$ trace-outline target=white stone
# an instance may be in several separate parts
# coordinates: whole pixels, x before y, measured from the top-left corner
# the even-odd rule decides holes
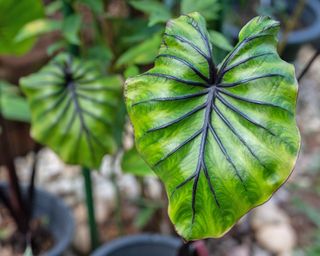
[[[73,194],[75,194],[75,182],[74,180],[64,179],[58,179],[60,180],[48,182],[44,188],[48,190],[50,192],[57,195],[61,196],[65,196]]]
[[[125,150],[127,150],[133,147],[134,145],[134,144],[133,127],[131,123],[129,122],[127,122],[125,126],[125,135],[123,137],[123,146]]]
[[[95,212],[96,220],[98,223],[102,223],[106,222],[111,215],[112,211],[114,207],[114,205],[110,205],[110,201],[101,199],[95,201]]]
[[[102,223],[106,221],[111,214],[114,209],[116,204],[115,197],[115,190],[114,186],[110,180],[106,179],[102,176],[97,174],[95,174],[94,181],[95,184],[94,189],[95,211],[96,218],[98,223]]]
[[[256,234],[256,238],[259,244],[264,248],[272,252],[273,253],[286,253],[292,251],[296,243],[296,236],[295,232],[292,227],[288,224],[284,223],[280,224],[274,225],[266,225],[259,229]]]
[[[80,203],[82,204],[78,204],[75,208],[74,206],[74,215],[77,225],[82,224],[86,224],[87,222],[87,210],[85,205],[83,204],[85,203]]]
[[[76,226],[76,230],[74,236],[73,245],[75,249],[79,252],[84,255],[89,255],[91,245],[90,244],[90,233],[88,227],[86,223],[79,225]]]
[[[259,229],[265,225],[275,224],[288,223],[290,222],[288,215],[274,203],[275,202],[271,200],[269,201],[263,205],[258,207],[252,211],[252,218],[251,223],[252,227],[256,230]]]
[[[106,155],[102,160],[101,166],[100,167],[100,171],[101,175],[106,176],[104,177],[109,177],[111,175],[112,171],[111,165],[112,161],[112,157],[108,155]]]
[[[118,183],[121,191],[126,197],[130,199],[134,199],[140,196],[141,193],[139,184],[133,175],[131,175],[127,174],[122,176],[118,179]]]
[[[152,199],[161,199],[162,197],[162,187],[160,181],[155,177],[147,177],[144,179],[145,183],[145,190],[148,196]]]
[[[15,158],[15,165],[18,175],[19,173],[19,178],[22,183],[27,183],[29,182],[32,169],[33,165],[34,158],[34,154],[32,151],[25,156],[23,157],[19,157]]]
[[[93,177],[94,189],[94,195],[97,200],[102,199],[108,200],[110,201],[114,201],[115,193],[114,185],[113,185],[111,181],[107,179],[102,176],[95,176]]]
[[[57,177],[57,176],[61,175],[64,169],[65,165],[53,151],[47,148],[43,148],[38,154],[37,171],[37,181],[39,185],[45,184],[50,181],[51,181]]]

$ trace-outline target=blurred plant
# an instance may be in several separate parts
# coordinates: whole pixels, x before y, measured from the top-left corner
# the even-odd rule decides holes
[[[305,248],[303,248],[303,252],[302,255],[315,256],[319,255],[320,253],[320,215],[319,211],[303,201],[301,198],[295,197],[294,199],[293,197],[293,202],[297,209],[307,217],[316,227],[316,231],[315,231],[313,240],[312,245],[309,246]],[[299,255],[299,251],[298,250],[297,255]]]
[[[33,207],[34,182],[35,172],[35,167],[36,161],[34,161],[29,183],[25,192],[22,191],[16,169],[14,163],[14,156],[11,142],[9,138],[9,130],[7,120],[19,122],[30,122],[30,115],[26,100],[20,95],[19,88],[4,81],[0,81],[0,159],[0,163],[5,165],[8,175],[9,182],[8,187],[2,186],[0,189],[0,201],[12,217],[18,232],[22,238],[21,244],[16,246],[27,246],[28,240],[33,243],[33,232],[31,226]],[[24,1],[0,1],[0,34],[1,38],[0,43],[0,54],[7,55],[22,55],[29,51],[34,45],[36,38],[29,38],[16,41],[15,36],[20,29],[28,23],[44,16],[44,8],[40,0],[26,0]],[[31,247],[28,252],[31,253]],[[39,150],[36,147],[35,151]]]
[[[34,156],[34,160],[30,177],[29,183],[26,187],[25,191],[22,191],[14,162],[14,156],[10,139],[7,120],[22,122],[27,122],[31,119],[26,100],[19,94],[18,88],[4,81],[0,81],[0,160],[0,164],[4,165],[8,175],[9,184],[6,187],[3,183],[0,188],[0,201],[10,214],[17,228],[18,237],[22,237],[22,239],[17,246],[28,246],[28,240],[31,244],[34,240],[33,231],[31,226],[31,222],[33,213],[34,181],[36,168],[36,156]],[[36,147],[34,152],[38,152],[38,147]]]
[[[21,95],[19,90],[17,86],[12,85],[5,81],[0,81],[0,96],[1,114],[5,119],[15,121],[28,122],[30,121],[30,117],[29,108],[26,99]]]
[[[261,0],[260,3],[259,7],[257,8],[257,12],[259,15],[263,15],[268,16],[275,18],[279,18],[280,15],[284,21],[288,16],[287,12],[288,8],[288,2],[287,0],[283,0],[271,1],[269,0],[265,1]]]
[[[11,55],[20,55],[24,54],[30,50],[35,42],[37,38],[31,37],[16,41],[15,36],[21,28],[25,26],[28,23],[41,18],[44,16],[44,8],[41,0],[32,0],[14,1],[2,0],[0,3],[0,38],[1,36],[0,45],[0,54]]]

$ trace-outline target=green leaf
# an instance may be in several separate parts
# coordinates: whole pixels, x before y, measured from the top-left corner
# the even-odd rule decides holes
[[[57,30],[61,29],[61,23],[60,21],[45,19],[38,19],[33,21],[32,21],[24,25],[18,33],[15,39],[16,42],[20,42],[24,40],[28,39],[47,33]]]
[[[64,37],[68,42],[72,44],[79,45],[80,43],[79,33],[81,26],[82,20],[80,15],[78,14],[73,14],[64,19],[64,21],[62,27],[62,32]]]
[[[134,8],[143,12],[150,16],[149,19],[149,26],[152,26],[159,23],[164,23],[169,19],[171,18],[171,14],[169,9],[163,4],[157,1],[151,0],[133,0],[129,2],[131,6],[135,7]]]
[[[297,92],[298,88],[293,66],[281,60],[277,52],[277,36],[279,29],[279,23],[266,17],[258,17],[249,22],[239,33],[239,42],[222,63],[217,66],[213,63],[211,46],[204,18],[198,12],[169,21],[154,68],[143,74],[127,80],[125,91],[127,109],[135,131],[136,148],[164,183],[169,199],[169,215],[179,234],[188,240],[200,239],[208,237],[221,237],[249,210],[267,201],[278,188],[285,182],[294,166],[300,145],[300,138],[295,119]]]
[[[125,79],[126,78],[127,78],[135,76],[139,74],[140,73],[139,69],[136,65],[132,65],[127,68],[126,69],[124,72]]]
[[[78,164],[90,168],[98,168],[101,160],[105,154],[114,152],[116,148],[116,143],[113,137],[113,125],[116,119],[118,104],[121,98],[121,79],[117,76],[103,76],[91,62],[82,62],[69,56],[63,54],[58,56],[46,66],[37,73],[21,79],[20,83],[22,88],[28,99],[31,111],[32,121],[32,126],[31,133],[35,140],[52,148],[66,163],[73,164]]]
[[[199,1],[191,0],[182,0],[181,5],[181,11],[183,14],[187,14],[193,12],[198,12],[205,17],[205,19],[209,21],[213,20],[217,20],[219,17],[219,12],[221,8],[221,6],[218,0],[203,0]]]
[[[154,174],[150,167],[147,164],[141,157],[138,153],[135,147],[133,147],[133,148],[125,152],[122,158],[121,165],[122,171],[126,173],[129,173],[134,175],[143,177],[148,176],[153,176]]]
[[[105,45],[101,44],[97,44],[92,47],[89,48],[87,53],[87,57],[88,59],[96,62],[100,65],[101,69],[101,70],[105,70],[110,64],[113,57],[113,54],[110,48],[109,48]]]
[[[34,20],[42,18],[44,15],[44,10],[43,5],[41,0],[25,0],[21,1],[5,0],[0,0],[0,39],[0,54],[21,55],[29,51],[32,47],[35,41],[35,38],[25,40],[18,42],[15,41],[15,37],[20,29],[26,24]]]
[[[94,13],[98,14],[102,14],[104,11],[104,1],[102,0],[93,0],[95,1],[89,0],[80,0],[80,2],[81,2],[88,6]]]
[[[125,66],[129,66],[135,64],[141,65],[146,64],[148,64],[152,62],[156,56],[158,52],[158,49],[161,43],[161,37],[159,33],[157,33],[150,38],[139,44],[131,48],[121,55],[117,61],[116,64],[117,67]]]
[[[45,12],[47,16],[53,15],[57,12],[62,9],[62,1],[60,0],[55,0],[57,1],[53,1],[45,6]]]
[[[155,208],[150,207],[146,207],[141,209],[140,210],[134,221],[134,223],[135,227],[139,229],[143,229],[148,223],[154,215],[157,209]]]
[[[217,31],[211,30],[209,31],[210,41],[214,46],[226,51],[230,51],[234,48],[233,47],[226,37],[221,33]]]
[[[33,256],[33,254],[32,249],[30,245],[28,245],[23,255],[24,256]]]
[[[28,105],[26,99],[19,95],[19,91],[17,87],[8,83],[4,81],[0,81],[0,106],[1,104],[0,110],[5,119],[15,121],[29,122],[30,120],[30,114]]]
[[[47,49],[47,54],[50,56],[57,52],[58,51],[62,49],[67,47],[67,44],[65,40],[59,40],[61,41],[57,41],[51,44]]]

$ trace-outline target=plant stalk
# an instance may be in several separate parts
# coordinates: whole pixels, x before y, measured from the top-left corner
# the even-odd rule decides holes
[[[82,168],[82,173],[84,181],[86,199],[86,203],[88,220],[88,224],[90,232],[91,247],[91,251],[97,248],[99,244],[99,236],[98,231],[95,214],[94,202],[92,186],[91,172],[89,168],[83,167]],[[63,13],[65,18],[69,17],[75,13],[74,9],[72,5],[72,2],[67,0],[62,0],[63,4]],[[80,50],[78,45],[73,44],[69,44],[69,53],[73,55],[74,56],[79,57],[80,53]]]
[[[1,155],[3,158],[3,162],[7,167],[9,183],[9,190],[10,204],[12,208],[19,220],[17,223],[18,228],[21,233],[25,235],[28,230],[28,224],[26,216],[26,209],[25,205],[23,201],[21,190],[12,155],[11,154],[10,144],[8,138],[8,132],[7,125],[3,118],[1,114],[1,100],[0,103],[0,126],[2,130],[0,148]],[[0,96],[1,99],[1,93]]]
[[[74,9],[70,0],[62,0],[63,6],[63,13],[65,18],[66,18],[74,14],[75,13]],[[69,53],[70,53],[74,56],[79,56],[80,52],[79,46],[74,44],[69,44],[69,50],[68,48]]]
[[[33,212],[34,198],[35,187],[36,169],[38,157],[38,151],[39,151],[41,147],[40,145],[36,143],[34,150],[34,157],[31,170],[31,175],[28,187],[27,198],[28,202],[27,207],[28,205],[28,210],[27,214],[28,214],[27,220],[29,223],[33,216]]]
[[[92,251],[98,247],[99,243],[99,237],[98,232],[95,215],[94,202],[92,186],[91,171],[87,168],[83,167],[82,169],[82,173],[84,180],[86,199],[86,203],[88,219],[88,223],[90,231],[91,247]]]
[[[301,73],[298,78],[299,83],[305,75],[307,73],[314,62],[320,54],[320,47],[314,54],[303,69]]]

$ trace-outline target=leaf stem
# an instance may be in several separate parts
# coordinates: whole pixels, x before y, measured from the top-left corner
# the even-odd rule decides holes
[[[91,173],[90,169],[83,167],[82,169],[82,173],[84,180],[85,189],[86,197],[86,202],[88,218],[88,224],[90,229],[91,249],[93,250],[98,247],[99,243],[99,238],[95,215],[94,202],[93,196],[92,185]]]
[[[66,18],[74,14],[75,12],[71,2],[67,0],[62,0],[63,4],[63,13],[65,18]],[[69,44],[69,52],[74,56],[79,56],[79,54],[80,50],[78,45],[73,44]]]
[[[314,62],[320,54],[320,47],[314,54],[303,69],[301,73],[298,78],[299,83],[305,75],[307,73]]]

